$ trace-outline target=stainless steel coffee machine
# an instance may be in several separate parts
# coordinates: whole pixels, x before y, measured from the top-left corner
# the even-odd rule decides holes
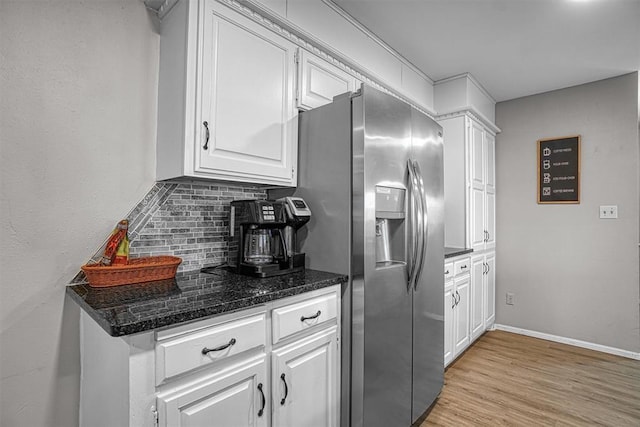
[[[237,247],[237,253],[234,260],[230,255],[230,262],[235,268],[238,273],[259,277],[266,277],[284,274],[304,269],[305,259],[305,253],[296,253],[296,231],[309,220],[311,213],[303,199],[291,197],[276,201],[262,200],[243,200],[231,202],[230,224],[231,248]]]

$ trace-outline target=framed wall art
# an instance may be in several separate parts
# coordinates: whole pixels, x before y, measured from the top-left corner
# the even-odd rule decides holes
[[[580,204],[580,151],[581,135],[555,138],[542,139],[537,141],[537,204]]]

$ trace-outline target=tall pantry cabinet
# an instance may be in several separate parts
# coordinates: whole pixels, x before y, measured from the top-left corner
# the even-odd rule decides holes
[[[445,246],[472,249],[472,253],[464,258],[464,262],[469,264],[470,270],[468,297],[468,343],[474,342],[485,330],[492,328],[495,321],[495,277],[496,217],[495,142],[498,129],[493,122],[495,114],[495,101],[470,74],[465,74],[435,82],[435,103],[439,114],[436,119],[443,128],[444,142],[445,208]],[[452,354],[445,354],[445,365],[453,360],[464,348],[452,348]],[[456,294],[452,302],[454,312],[461,307]],[[453,265],[463,261],[461,257],[446,260]],[[465,327],[455,323],[450,329]],[[451,264],[445,264],[445,272],[451,269]]]

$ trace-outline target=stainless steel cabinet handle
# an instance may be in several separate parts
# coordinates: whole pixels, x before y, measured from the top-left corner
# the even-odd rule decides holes
[[[261,383],[259,383],[257,387],[261,394],[262,405],[261,408],[258,413],[258,417],[260,417],[263,415],[265,406],[266,406],[266,400],[263,389],[263,384]]]
[[[202,349],[202,354],[205,355],[209,353],[210,352],[215,352],[224,350],[230,347],[236,343],[236,339],[232,338],[227,344],[214,348],[210,349],[206,348],[206,347]]]
[[[301,316],[300,321],[303,322],[307,320],[315,319],[319,317],[321,315],[321,311],[319,309],[316,314],[311,316]]]
[[[446,275],[450,274],[449,273],[449,270],[447,270],[443,273]]]
[[[285,404],[286,399],[288,395],[288,388],[284,373],[282,373],[280,378],[284,384],[285,390],[285,394],[283,398],[281,399],[280,404],[283,405]]]
[[[451,296],[452,294],[452,301],[453,299],[452,305],[452,309],[454,309],[456,305],[457,304],[455,295],[452,292]]]
[[[456,303],[456,307],[459,304],[461,297],[458,291],[456,290],[457,299]]]
[[[210,133],[207,121],[204,121],[203,124],[206,130],[206,134],[205,143],[203,147],[204,150],[207,150],[210,137]]]
[[[466,269],[469,267],[466,265],[464,265],[460,267],[461,271],[462,269]]]

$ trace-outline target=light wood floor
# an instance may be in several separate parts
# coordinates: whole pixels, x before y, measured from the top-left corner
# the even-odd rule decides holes
[[[483,336],[445,371],[445,385],[438,401],[420,427],[435,426],[493,426],[497,425],[526,426],[562,425],[577,426],[603,425],[608,426],[640,426],[640,361],[620,357],[571,346],[500,331],[490,331]]]

